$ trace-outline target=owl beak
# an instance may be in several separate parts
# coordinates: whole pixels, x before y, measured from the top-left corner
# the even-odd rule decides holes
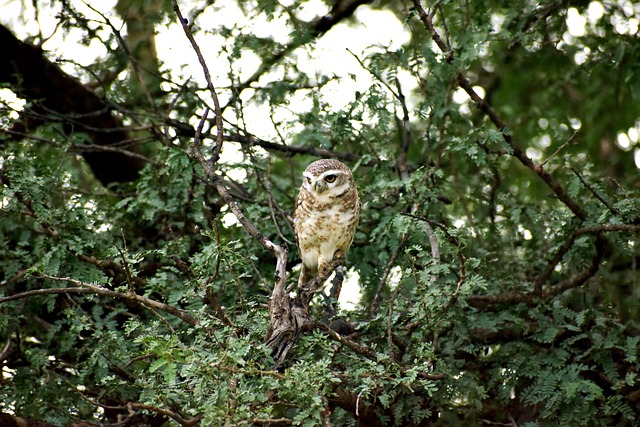
[[[319,181],[319,182],[314,183],[314,190],[318,193],[322,193],[325,189],[326,191],[326,186],[325,186],[323,181]]]

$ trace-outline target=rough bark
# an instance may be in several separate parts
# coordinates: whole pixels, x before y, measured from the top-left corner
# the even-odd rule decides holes
[[[136,153],[135,147],[126,147],[129,136],[118,119],[112,113],[112,106],[86,87],[78,80],[63,72],[58,66],[47,59],[40,48],[23,42],[15,37],[7,28],[0,26],[0,43],[3,47],[3,59],[0,63],[0,82],[9,84],[19,96],[33,103],[28,120],[23,120],[17,133],[25,133],[47,121],[60,121],[64,123],[66,132],[86,132],[95,147],[90,150],[83,150],[81,154],[87,162],[98,180],[104,185],[135,180],[144,164],[142,158],[130,155],[126,151]],[[110,150],[100,149],[108,146]]]

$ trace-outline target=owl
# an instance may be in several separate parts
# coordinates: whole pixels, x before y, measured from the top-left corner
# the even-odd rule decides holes
[[[361,204],[353,176],[349,168],[339,161],[331,159],[322,159],[309,164],[303,174],[303,180],[296,202],[294,216],[294,226],[302,267],[297,286],[303,288],[317,273],[326,274],[330,268],[332,261],[340,256],[344,258],[353,240],[361,209]]]

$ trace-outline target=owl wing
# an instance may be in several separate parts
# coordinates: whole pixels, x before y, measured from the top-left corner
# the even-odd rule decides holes
[[[300,206],[302,203],[302,188],[301,188],[295,200],[294,210],[293,217],[293,224],[294,232],[296,240],[297,247],[300,248],[299,234],[298,232],[297,223],[299,220],[298,215]]]

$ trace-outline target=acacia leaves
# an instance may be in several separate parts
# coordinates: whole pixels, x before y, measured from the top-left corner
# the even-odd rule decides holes
[[[640,206],[634,157],[638,153],[637,45],[619,20],[639,18],[623,4],[607,4],[598,20],[589,14],[600,2],[574,6],[561,2],[405,2],[362,6],[355,15],[336,9],[314,19],[301,18],[307,2],[261,1],[181,6],[195,39],[214,54],[205,58],[219,72],[213,83],[221,98],[222,135],[202,114],[212,95],[189,66],[173,68],[170,58],[161,58],[162,92],[132,100],[135,57],[125,73],[113,28],[76,10],[56,18],[68,32],[80,21],[84,42],[104,43],[107,56],[76,72],[109,101],[108,116],[119,120],[115,129],[89,128],[79,115],[44,110],[39,99],[28,99],[20,114],[2,103],[0,117],[10,132],[2,136],[0,160],[0,413],[61,425],[80,422],[137,426],[316,425],[421,426],[500,424],[531,426],[633,425],[640,412],[638,394],[640,299],[637,270]],[[292,287],[287,299],[295,309],[298,256],[290,217],[304,168],[319,157],[336,157],[351,165],[363,204],[360,224],[347,258],[342,292],[362,296],[352,305],[318,293],[278,371],[265,338],[273,326],[269,311],[274,283]],[[349,40],[331,39],[352,53],[342,79],[331,64],[310,70],[305,62],[321,55],[321,39],[346,24],[358,29],[377,12],[399,17],[405,38],[355,51]],[[137,179],[103,186],[80,154],[102,159],[110,152],[145,162]],[[584,17],[584,35],[569,32],[568,15]],[[93,146],[92,139],[117,134],[125,138],[107,147]],[[279,36],[256,32],[255,20],[279,27]],[[238,22],[219,22],[219,13],[237,10]],[[192,156],[197,125],[201,157]],[[108,167],[115,177],[123,164],[115,162]],[[247,233],[246,220],[258,231]],[[17,84],[9,88],[26,97]]]

